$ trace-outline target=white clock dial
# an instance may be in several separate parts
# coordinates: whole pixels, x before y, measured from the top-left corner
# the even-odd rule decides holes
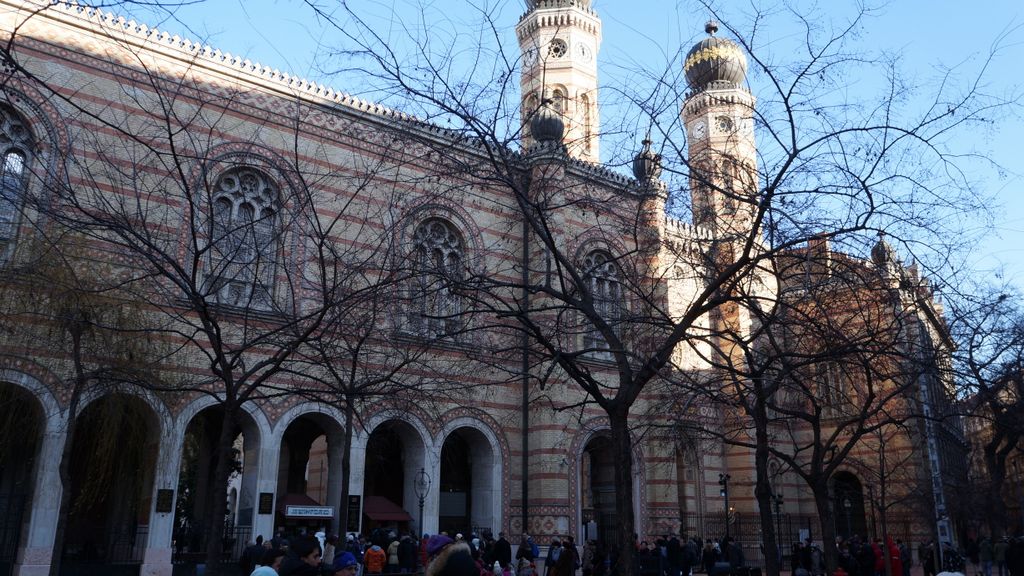
[[[576,57],[582,62],[586,63],[592,61],[593,57],[593,53],[588,45],[582,42],[578,42],[575,47]]]
[[[707,128],[703,121],[697,121],[692,127],[692,137],[696,139],[702,139],[706,134]]]

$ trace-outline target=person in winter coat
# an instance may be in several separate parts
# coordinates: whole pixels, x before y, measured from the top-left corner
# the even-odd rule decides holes
[[[358,569],[358,562],[353,554],[345,552],[335,557],[333,564],[329,573],[333,576],[356,576]]]
[[[354,534],[349,534],[346,538],[345,552],[352,553],[358,563],[362,563],[363,559],[363,550]]]
[[[281,576],[320,576],[320,566],[321,552],[319,544],[316,538],[309,536],[299,536],[289,541],[289,550],[278,572]]]
[[[705,572],[709,574],[711,573],[714,565],[717,561],[717,557],[713,542],[709,539],[705,544],[702,557]]]
[[[511,565],[512,558],[511,545],[504,532],[499,532],[498,540],[494,543],[493,552],[492,551],[493,560],[498,562],[503,570],[507,568]]]
[[[387,564],[385,570],[387,574],[394,574],[399,572],[399,540],[396,539],[390,542],[387,549]]]
[[[549,571],[548,576],[572,576],[575,572],[574,553],[565,546],[569,544],[567,541],[563,546],[559,554],[557,559],[552,567]]]
[[[874,557],[873,567],[875,576],[884,573],[884,553],[882,547],[881,539],[876,538],[872,544],[872,549]]]
[[[553,540],[548,550],[547,556],[545,559],[545,576],[548,576],[558,560],[562,550],[561,543],[559,540]]]
[[[993,552],[992,544],[988,537],[984,537],[979,544],[979,558],[983,576],[992,576]]]
[[[416,556],[416,546],[411,536],[405,534],[400,541],[398,551],[399,571],[402,573],[410,573],[415,572]]]
[[[465,542],[454,542],[451,538],[441,535],[431,537],[427,547],[427,552],[430,559],[427,567],[424,576],[479,576],[480,572],[472,557],[470,546]]]
[[[380,545],[374,544],[364,554],[364,566],[368,574],[379,574],[383,573],[387,560],[387,555]]]
[[[532,540],[528,535],[524,534],[521,539],[515,558],[517,562],[523,559],[526,559],[531,562],[536,558],[533,552],[533,544]]]
[[[582,557],[582,572],[583,576],[591,576],[593,575],[597,552],[596,543],[592,540],[588,540],[585,544]]]
[[[264,551],[262,535],[258,535],[253,545],[246,547],[240,557],[239,561],[243,574],[251,573],[257,565]]]
[[[1006,558],[1006,553],[1009,546],[1008,538],[1004,537],[993,546],[993,559],[998,571],[998,576],[1006,576],[1007,569]]]
[[[894,576],[903,575],[902,560],[899,548],[890,536],[887,542],[889,552],[890,566],[891,572]],[[883,572],[884,570],[884,562],[883,564]]]
[[[256,568],[252,571],[250,576],[278,576],[278,571],[286,554],[283,550],[270,548],[265,551],[259,562],[260,566]]]

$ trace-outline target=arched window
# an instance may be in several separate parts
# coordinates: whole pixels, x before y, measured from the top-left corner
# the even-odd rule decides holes
[[[212,201],[207,284],[209,292],[217,302],[225,305],[263,309],[270,309],[277,250],[276,234],[280,194],[274,182],[257,170],[246,167],[237,167],[223,173],[215,180],[211,196]]]
[[[0,158],[2,173],[0,177],[0,262],[7,259],[14,242],[28,181],[28,175],[33,147],[33,138],[26,124],[18,114],[6,106],[0,106]]]
[[[551,104],[551,108],[559,114],[565,114],[566,110],[567,94],[564,88],[556,88],[552,90]]]
[[[430,338],[456,338],[462,323],[462,303],[457,294],[457,284],[463,279],[464,255],[464,245],[461,235],[449,222],[439,218],[430,218],[420,223],[415,230],[413,239],[414,249],[414,275],[410,327],[415,334]]]
[[[597,250],[588,254],[583,263],[586,288],[593,300],[595,312],[618,334],[623,314],[623,295],[620,272],[615,262],[607,252]],[[604,336],[592,325],[584,333],[584,349],[590,351],[597,358],[610,359],[609,347]]]

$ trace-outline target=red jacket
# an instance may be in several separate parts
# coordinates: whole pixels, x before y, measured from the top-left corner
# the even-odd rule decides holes
[[[891,573],[895,576],[902,575],[902,561],[898,547],[890,537],[888,542],[888,546],[890,558]]]
[[[364,564],[368,573],[382,573],[386,563],[386,555],[383,549],[377,546],[373,546],[364,553]]]

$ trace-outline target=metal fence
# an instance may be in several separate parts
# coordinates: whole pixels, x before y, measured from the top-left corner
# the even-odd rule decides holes
[[[206,557],[205,540],[201,528],[192,529],[183,529],[176,532],[172,560],[173,564],[194,564],[203,563]],[[253,530],[251,526],[242,526],[226,525],[224,529],[222,562],[237,562],[252,537]]]

